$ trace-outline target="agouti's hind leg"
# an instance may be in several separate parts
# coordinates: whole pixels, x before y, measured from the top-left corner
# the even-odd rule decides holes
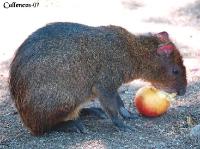
[[[78,119],[74,120],[64,121],[60,123],[53,127],[54,132],[55,131],[62,132],[72,132],[83,133],[87,133],[87,131],[84,125],[80,119]]]
[[[81,109],[80,114],[80,118],[87,117],[87,116],[90,117],[91,116],[92,117],[96,117],[102,119],[106,119],[107,117],[107,116],[104,111],[100,108],[96,107],[93,107],[89,108],[85,108]]]

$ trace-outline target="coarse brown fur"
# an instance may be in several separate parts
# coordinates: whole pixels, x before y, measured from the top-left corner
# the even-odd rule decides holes
[[[185,89],[187,84],[185,68],[179,51],[175,48],[173,52],[169,55],[159,55],[156,51],[160,44],[165,44],[152,34],[146,35],[135,35],[120,27],[116,26],[106,26],[94,27],[73,23],[53,23],[39,29],[27,38],[24,42],[18,49],[11,65],[10,74],[10,91],[18,111],[26,127],[30,130],[33,135],[41,135],[49,129],[60,122],[65,120],[76,119],[83,104],[89,102],[93,97],[98,97],[105,111],[112,117],[116,116],[119,106],[114,100],[118,97],[117,90],[121,85],[139,78],[176,93],[181,89]],[[172,72],[175,66],[179,71],[178,75],[174,75]]]

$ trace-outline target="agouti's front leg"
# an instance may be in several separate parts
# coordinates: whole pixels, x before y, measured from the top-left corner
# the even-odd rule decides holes
[[[120,112],[120,103],[118,98],[119,98],[118,92],[114,90],[113,91],[106,89],[98,87],[98,88],[95,89],[98,94],[99,98],[99,100],[103,108],[107,114],[108,114],[112,121],[115,126],[119,128],[119,129],[123,131],[130,130],[135,130],[133,129],[129,126],[125,125],[123,121],[120,119],[119,114],[123,113],[124,112]]]
[[[117,94],[116,98],[119,108],[119,112],[121,116],[125,119],[134,119],[138,118],[138,116],[132,113],[126,109],[122,100],[120,96]]]

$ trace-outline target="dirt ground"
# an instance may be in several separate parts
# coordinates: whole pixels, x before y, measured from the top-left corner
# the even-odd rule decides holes
[[[39,8],[10,8],[8,9],[0,8],[0,16],[1,22],[0,37],[2,42],[0,44],[0,148],[79,148],[96,149],[105,148],[118,148],[149,149],[200,149],[200,142],[198,138],[189,136],[191,129],[200,122],[200,46],[199,42],[200,36],[200,1],[196,0],[162,0],[164,1],[156,0],[152,1],[146,0],[119,0],[113,1],[99,0],[95,1],[87,0],[83,2],[78,0],[72,1],[56,0],[58,1],[48,0],[41,0]],[[77,22],[96,26],[100,25],[113,24],[122,26],[134,33],[149,32],[167,31],[182,53],[187,70],[188,85],[187,92],[184,96],[179,97],[172,103],[170,108],[167,113],[160,117],[154,118],[148,118],[140,116],[138,119],[127,121],[125,122],[134,127],[136,131],[130,132],[120,132],[114,127],[109,119],[88,118],[84,120],[88,133],[82,134],[71,132],[52,132],[40,137],[35,137],[30,134],[21,122],[18,114],[11,100],[8,88],[8,76],[9,66],[15,51],[27,36],[37,28],[49,22],[64,21]],[[137,112],[132,104],[136,91],[147,83],[136,81],[129,84],[123,85],[119,90],[120,95],[125,103],[127,108],[137,115]]]

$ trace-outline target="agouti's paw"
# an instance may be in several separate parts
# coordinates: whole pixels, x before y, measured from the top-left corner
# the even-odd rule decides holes
[[[87,131],[84,125],[81,120],[75,120],[73,121],[76,132],[81,133],[87,133]]]
[[[124,123],[121,119],[117,118],[112,118],[112,121],[115,126],[121,131],[127,132],[134,131],[136,130],[130,126],[129,126],[125,124]]]
[[[55,127],[54,128],[55,131],[62,132],[72,132],[83,133],[87,133],[87,131],[83,123],[79,120],[71,120],[69,121],[63,122],[59,124]]]
[[[121,107],[119,110],[120,115],[125,119],[137,119],[139,116],[132,113],[128,111],[125,107]]]
[[[94,107],[90,107],[92,108],[83,108],[80,112],[80,118],[87,116],[90,117],[96,117],[101,119],[105,119],[108,118],[104,111],[100,108]]]

